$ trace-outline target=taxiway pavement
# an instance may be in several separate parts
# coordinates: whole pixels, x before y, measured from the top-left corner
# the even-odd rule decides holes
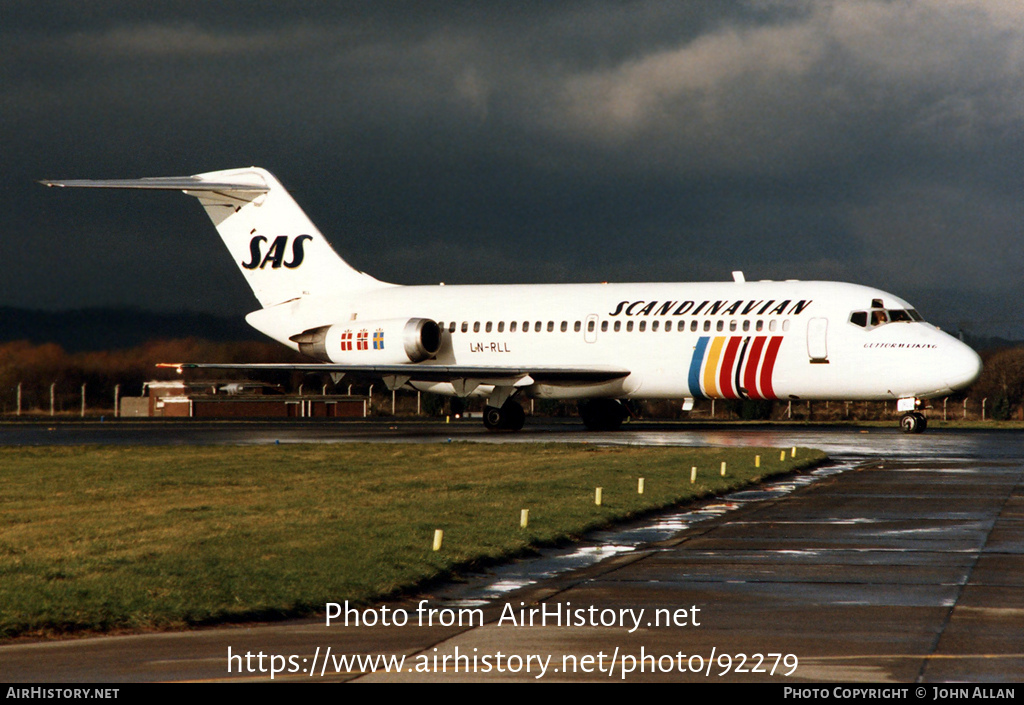
[[[802,445],[824,448],[845,461],[847,469],[754,501],[739,501],[701,521],[686,522],[659,540],[610,554],[607,560],[548,576],[542,569],[517,588],[482,601],[467,591],[442,589],[389,604],[390,610],[406,609],[407,626],[326,626],[323,619],[186,632],[0,645],[0,679],[7,681],[87,682],[269,679],[275,664],[274,680],[393,680],[693,681],[859,682],[1020,681],[1024,674],[1024,439],[1017,433],[933,432],[908,438],[895,433],[803,429],[709,430],[696,441],[681,430],[626,431],[611,442]],[[548,611],[582,610],[585,624],[547,622],[526,627],[508,619],[546,606]],[[479,609],[485,623],[419,626],[417,608],[435,609],[437,620]],[[339,660],[349,655],[405,657],[400,672],[386,672],[379,657],[375,669]],[[675,617],[674,624],[658,626],[654,617]]]

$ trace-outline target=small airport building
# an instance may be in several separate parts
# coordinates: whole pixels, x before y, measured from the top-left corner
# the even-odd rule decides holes
[[[276,386],[256,383],[221,382],[190,382],[176,381],[148,381],[144,386],[144,397],[121,397],[119,415],[124,418],[141,417],[208,418],[342,418],[365,417],[369,412],[368,398],[364,396],[346,395],[305,395],[282,394]]]

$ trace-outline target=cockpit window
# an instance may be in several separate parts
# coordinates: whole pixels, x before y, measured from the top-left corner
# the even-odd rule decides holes
[[[905,322],[918,322],[923,321],[922,316],[914,309],[889,309],[873,308],[869,311],[855,311],[850,314],[849,322],[859,327],[871,329],[890,323]]]

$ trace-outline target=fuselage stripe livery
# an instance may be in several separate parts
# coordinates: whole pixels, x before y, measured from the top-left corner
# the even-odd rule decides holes
[[[748,396],[752,399],[762,399],[761,395],[757,390],[757,371],[766,338],[765,336],[758,336],[753,339],[748,362],[743,378],[743,387],[747,388]]]
[[[775,399],[776,395],[773,388],[773,373],[775,364],[783,338],[780,336],[772,336],[768,342],[768,346],[763,364],[761,369],[760,388],[762,398],[767,399]]]
[[[772,377],[783,336],[757,336],[752,338],[748,336],[701,336],[695,345],[688,376],[690,391],[695,398],[756,399],[776,399],[772,384]]]
[[[749,336],[743,338],[739,353],[738,361],[735,367],[735,371],[733,378],[734,389],[741,394],[743,393],[743,387],[741,382],[744,365],[746,358],[747,349],[749,344],[750,338]]]
[[[704,382],[704,392],[706,396],[714,398],[719,396],[716,384],[716,374],[721,357],[721,353],[725,338],[720,336],[712,339],[711,345],[709,349],[708,358],[705,363]]]
[[[695,346],[688,375],[688,386],[691,394],[696,398],[704,398],[700,385],[700,374],[702,362],[705,354],[708,338],[702,335],[698,340]]]
[[[722,395],[727,398],[734,398],[737,396],[732,385],[733,371],[741,338],[737,337],[731,337],[728,342],[719,377],[719,386]]]

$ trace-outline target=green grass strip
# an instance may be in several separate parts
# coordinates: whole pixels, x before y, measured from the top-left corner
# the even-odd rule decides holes
[[[239,447],[0,447],[0,637],[179,628],[190,625],[299,616],[323,610],[326,601],[367,601],[392,595],[473,565],[526,553],[533,547],[560,542],[623,518],[750,484],[762,478],[821,462],[823,453],[799,448],[795,459],[780,460],[780,450],[611,447],[556,444],[348,444]],[[431,550],[435,528],[445,532],[441,551]],[[529,509],[529,527],[520,529],[520,509]],[[595,506],[595,487],[603,487],[603,505]],[[691,466],[699,467],[697,483],[690,484]],[[644,477],[645,493],[637,494],[639,477]],[[754,454],[761,454],[761,468],[754,469]],[[727,462],[727,477],[720,476],[720,462]]]

